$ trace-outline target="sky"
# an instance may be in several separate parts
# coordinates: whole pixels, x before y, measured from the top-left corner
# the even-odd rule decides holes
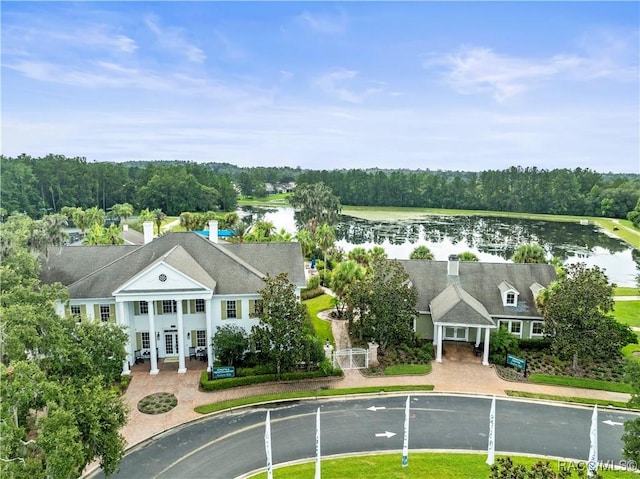
[[[640,173],[640,5],[636,2],[390,2],[218,2],[100,2],[21,2],[1,1],[1,151],[4,156],[57,154],[86,157],[88,161],[169,160],[231,163],[240,166],[286,166],[316,169],[361,168],[394,168],[478,171],[516,166],[546,168],[589,168],[596,171]]]

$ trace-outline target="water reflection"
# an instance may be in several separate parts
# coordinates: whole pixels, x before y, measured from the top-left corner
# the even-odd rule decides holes
[[[444,260],[451,254],[471,250],[483,261],[505,262],[509,260],[518,246],[525,243],[536,242],[543,246],[547,253],[569,263],[580,261],[603,268],[611,280],[620,285],[634,286],[635,276],[640,269],[640,251],[632,249],[628,244],[603,232],[594,225],[473,216],[430,216],[412,220],[402,219],[387,221],[380,220],[372,221],[343,215],[335,230],[339,246],[347,252],[357,246],[369,248],[375,245],[383,246],[390,258],[407,259],[414,248],[420,245],[428,246],[437,260]],[[288,207],[266,208],[245,208],[239,211],[240,215],[252,221],[262,220],[271,221],[277,229],[283,228],[292,233],[296,231],[293,208]]]

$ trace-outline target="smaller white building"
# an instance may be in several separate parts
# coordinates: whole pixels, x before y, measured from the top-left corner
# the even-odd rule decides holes
[[[59,314],[77,316],[79,321],[114,321],[126,327],[129,335],[123,373],[128,375],[130,365],[139,361],[149,362],[151,374],[158,374],[158,358],[177,360],[179,373],[186,372],[187,359],[195,357],[208,361],[208,371],[214,364],[210,341],[217,329],[227,324],[235,324],[248,331],[259,321],[260,295],[266,277],[286,273],[299,292],[305,286],[304,263],[299,243],[266,243],[230,244],[218,242],[217,222],[211,222],[209,239],[197,233],[170,233],[153,240],[152,223],[145,223],[144,245],[66,247],[51,252],[41,271],[42,283],[60,282],[68,287],[70,298],[69,305],[59,305]]]

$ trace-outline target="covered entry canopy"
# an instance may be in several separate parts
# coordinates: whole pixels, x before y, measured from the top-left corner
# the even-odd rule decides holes
[[[481,329],[485,329],[485,336],[483,356],[483,364],[488,365],[488,358],[490,330],[496,328],[496,324],[484,306],[456,283],[450,285],[434,298],[430,303],[430,309],[435,331],[434,338],[437,348],[436,362],[442,362],[442,350],[443,330],[446,326],[464,328],[474,327],[478,329],[476,337],[476,346],[480,344]]]

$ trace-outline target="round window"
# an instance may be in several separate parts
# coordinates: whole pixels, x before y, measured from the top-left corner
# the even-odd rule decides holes
[[[161,282],[165,282],[167,279],[167,278],[166,274],[163,273],[159,275],[159,279]]]

